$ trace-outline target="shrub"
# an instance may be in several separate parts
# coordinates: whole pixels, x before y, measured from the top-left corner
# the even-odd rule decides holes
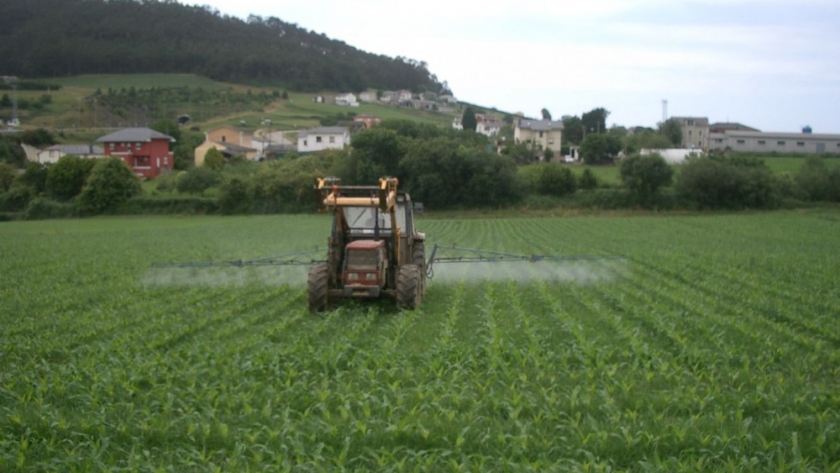
[[[661,155],[657,154],[644,155],[634,154],[622,160],[620,167],[620,174],[623,184],[643,203],[649,205],[661,187],[671,184],[674,171]]]
[[[579,179],[579,188],[586,190],[591,190],[597,188],[599,184],[597,178],[593,172],[589,168],[585,168],[583,172]]]
[[[689,158],[681,167],[676,186],[677,193],[692,207],[703,209],[732,209],[777,208],[781,201],[775,178],[770,170],[759,161],[752,158],[721,158],[701,157],[699,158]]]
[[[131,198],[142,193],[139,180],[122,160],[115,158],[98,160],[79,198],[79,208],[83,213],[96,214],[114,210]]]
[[[28,186],[15,185],[7,192],[0,194],[0,212],[20,212],[26,209],[29,203],[35,196],[35,190]]]
[[[74,156],[64,156],[58,160],[58,162],[50,166],[47,173],[46,186],[46,192],[49,197],[61,201],[67,201],[80,194],[84,185],[86,180],[92,171],[98,160],[92,159],[85,159]]]
[[[234,176],[226,179],[220,189],[220,196],[218,200],[219,210],[225,215],[250,213],[254,197],[254,192],[252,184],[247,176]]]
[[[77,208],[75,204],[58,202],[41,197],[32,200],[26,209],[25,219],[30,220],[54,219],[73,217],[77,215]]]
[[[152,215],[169,214],[198,215],[213,214],[217,212],[218,206],[216,199],[208,198],[190,197],[151,198],[140,196],[136,196],[123,203],[119,209],[119,213],[133,215]]]
[[[218,185],[221,180],[221,174],[217,171],[208,167],[197,167],[189,170],[178,175],[176,187],[179,193],[197,194],[202,195],[208,189]]]
[[[814,156],[815,157],[809,157],[800,169],[796,177],[796,182],[802,190],[806,199],[813,201],[840,201],[840,166],[835,166],[830,169],[823,158]]]
[[[528,190],[540,195],[561,196],[575,192],[577,185],[577,179],[573,172],[569,169],[558,164],[546,163],[541,163],[522,167],[520,173],[524,180]]]

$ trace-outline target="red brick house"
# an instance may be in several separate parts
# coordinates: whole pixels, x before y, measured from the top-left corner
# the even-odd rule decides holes
[[[119,157],[141,178],[153,178],[158,176],[161,172],[173,169],[174,157],[169,147],[170,143],[176,141],[171,136],[146,128],[126,128],[105,136],[98,138],[97,142],[103,143],[104,155],[109,156]]]

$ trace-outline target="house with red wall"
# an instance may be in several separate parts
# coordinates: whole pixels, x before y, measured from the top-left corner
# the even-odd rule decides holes
[[[162,172],[173,169],[174,161],[173,154],[170,150],[170,143],[176,141],[171,136],[146,128],[127,128],[98,138],[97,142],[103,143],[103,149],[106,156],[120,157],[137,176],[144,178],[155,178]]]

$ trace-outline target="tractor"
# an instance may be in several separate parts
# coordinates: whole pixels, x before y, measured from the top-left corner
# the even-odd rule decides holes
[[[329,238],[326,261],[315,264],[309,270],[307,281],[307,301],[310,312],[326,311],[335,302],[343,298],[369,298],[394,297],[398,309],[413,309],[419,306],[425,294],[426,284],[425,234],[416,230],[412,203],[408,193],[398,191],[398,179],[393,177],[381,178],[378,186],[341,186],[338,178],[317,179],[315,190],[321,211],[333,213],[332,228]]]

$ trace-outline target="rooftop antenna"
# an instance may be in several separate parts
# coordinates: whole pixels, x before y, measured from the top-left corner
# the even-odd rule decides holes
[[[664,123],[668,118],[668,100],[662,100],[662,122]]]

